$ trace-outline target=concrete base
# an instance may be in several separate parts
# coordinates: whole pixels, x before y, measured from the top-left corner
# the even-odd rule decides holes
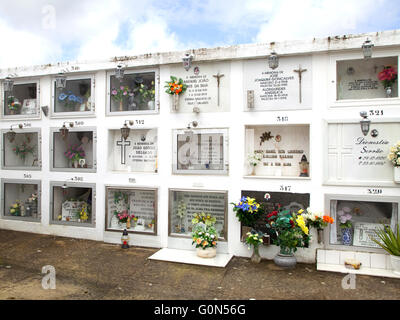
[[[218,267],[225,267],[229,262],[233,256],[232,254],[221,253],[217,253],[216,257],[212,258],[202,258],[198,257],[195,249],[191,250],[181,250],[177,249],[163,248],[148,258],[148,259],[172,262],[209,266]]]
[[[361,268],[357,270],[351,269],[346,268],[346,267],[341,265],[323,264],[317,264],[317,270],[320,271],[341,272],[340,273],[365,275],[376,276],[395,278],[396,278],[400,279],[400,275],[397,274],[390,270],[383,269],[379,269],[364,267],[361,266]]]

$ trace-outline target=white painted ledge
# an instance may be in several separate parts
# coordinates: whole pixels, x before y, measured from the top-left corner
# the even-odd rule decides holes
[[[177,249],[163,248],[148,258],[148,259],[155,260],[173,262],[188,264],[202,265],[206,266],[219,267],[225,267],[229,262],[233,256],[232,254],[221,253],[217,253],[216,257],[212,258],[202,258],[198,257],[195,250],[183,250]]]
[[[400,279],[400,274],[395,274],[392,270],[382,269],[371,268],[360,266],[362,267],[358,270],[353,269],[349,269],[342,265],[332,264],[327,264],[317,263],[317,270],[320,271],[324,271],[337,272],[349,274],[349,273],[354,274],[364,275],[377,276],[396,278]]]

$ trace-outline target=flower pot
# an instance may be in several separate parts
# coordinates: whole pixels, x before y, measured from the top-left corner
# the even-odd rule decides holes
[[[9,115],[15,115],[16,113],[16,111],[14,109],[10,109],[9,111]]]
[[[173,111],[178,111],[179,109],[179,95],[175,94],[173,94],[172,97],[172,105]]]
[[[153,101],[148,101],[147,105],[149,110],[154,110],[155,108],[155,101],[151,100]]]
[[[396,183],[400,183],[400,166],[396,166],[398,167],[394,167],[394,182]]]
[[[78,168],[78,160],[74,160],[72,164],[73,166],[73,168]]]
[[[353,242],[352,233],[352,229],[350,228],[345,228],[343,229],[342,230],[342,241],[343,245],[351,246]]]
[[[293,253],[291,254],[286,254],[278,253],[274,258],[274,263],[278,266],[282,268],[289,269],[293,268],[296,266],[297,260]]]
[[[212,258],[216,256],[216,248],[214,247],[207,247],[206,249],[198,248],[197,249],[197,256],[201,257],[202,258]]]
[[[253,253],[251,257],[251,261],[254,263],[260,263],[261,259],[261,257],[259,253],[259,246],[254,246],[253,249]]]
[[[251,165],[251,174],[249,174],[253,176],[256,175],[255,170],[256,172],[256,166],[255,165]]]
[[[318,241],[319,244],[323,242],[323,229],[317,229]]]
[[[127,229],[127,223],[123,223],[119,222],[119,225],[121,229]]]
[[[392,89],[389,85],[388,87],[385,87],[386,97],[388,98],[392,97]]]
[[[121,101],[123,100],[119,101],[119,111],[123,111],[123,101]]]
[[[390,255],[391,263],[393,271],[395,274],[400,275],[400,256],[398,256]]]

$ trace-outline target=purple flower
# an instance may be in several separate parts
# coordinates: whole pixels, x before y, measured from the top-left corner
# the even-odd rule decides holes
[[[127,94],[126,90],[125,92],[124,90],[123,95],[126,96]]]
[[[124,86],[120,86],[120,90],[124,90]]]
[[[113,95],[117,95],[117,90],[115,89],[113,89],[111,93]]]

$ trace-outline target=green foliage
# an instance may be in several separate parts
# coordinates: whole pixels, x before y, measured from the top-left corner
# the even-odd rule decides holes
[[[214,226],[212,225],[206,225],[203,223],[199,223],[194,226],[194,228],[192,234],[192,244],[195,244],[196,248],[201,248],[203,249],[215,247],[217,246],[218,234]]]
[[[262,237],[263,235],[261,234],[248,232],[247,235],[246,239],[246,243],[250,246],[257,247],[261,244],[263,243]]]
[[[371,241],[372,240],[390,254],[396,256],[400,256],[400,235],[399,224],[397,224],[397,230],[396,234],[389,226],[383,226],[383,229],[375,230],[375,234],[379,239],[371,237]]]

